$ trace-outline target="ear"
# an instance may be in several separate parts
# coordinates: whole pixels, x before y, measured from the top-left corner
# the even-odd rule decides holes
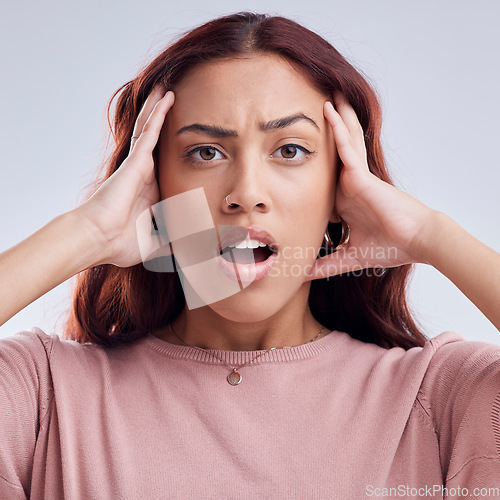
[[[329,221],[331,223],[340,223],[341,221],[341,219],[336,210],[335,207],[334,207],[330,216]]]

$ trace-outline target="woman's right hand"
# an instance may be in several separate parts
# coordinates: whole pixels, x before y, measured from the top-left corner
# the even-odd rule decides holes
[[[116,171],[109,177],[89,199],[75,210],[89,229],[92,236],[92,243],[99,246],[97,261],[94,265],[109,263],[122,267],[127,267],[138,264],[141,260],[136,231],[136,220],[140,214],[159,201],[159,190],[155,176],[153,152],[158,140],[165,118],[175,99],[172,91],[165,92],[164,86],[156,86],[145,102],[135,124],[129,155]]]
[[[33,234],[13,247],[0,254],[0,326],[29,304],[69,278],[92,266],[109,263],[124,267],[135,265],[141,261],[136,230],[136,221],[139,215],[159,201],[159,190],[155,176],[153,154],[166,116],[174,101],[174,95],[157,86],[148,97],[136,121],[132,142],[129,155],[113,175],[109,177],[89,199],[79,207],[57,217]]]

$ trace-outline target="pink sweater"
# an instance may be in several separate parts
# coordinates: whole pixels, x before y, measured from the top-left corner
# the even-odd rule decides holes
[[[500,346],[466,341],[455,333],[443,333],[421,348],[388,350],[352,339],[349,335],[335,331],[314,343],[270,353],[241,369],[242,384],[231,387],[225,379],[229,371],[218,359],[192,348],[172,345],[150,335],[127,347],[109,348],[68,342],[34,329],[0,341],[0,499],[7,499],[183,499],[352,499],[376,497],[482,498],[474,488],[490,488],[488,498],[500,498]],[[231,364],[241,364],[255,356],[255,352],[216,351]]]

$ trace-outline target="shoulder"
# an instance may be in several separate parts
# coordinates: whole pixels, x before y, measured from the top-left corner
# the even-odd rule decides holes
[[[0,339],[0,359],[12,359],[20,361],[22,359],[29,360],[37,365],[46,363],[50,363],[52,358],[62,351],[66,354],[74,353],[81,356],[83,352],[94,351],[97,346],[92,344],[81,344],[75,341],[64,340],[55,334],[49,335],[37,327],[34,327],[28,330],[20,331],[9,337]]]
[[[438,418],[441,409],[452,404],[456,407],[465,407],[473,399],[480,396],[484,399],[487,394],[487,399],[496,398],[500,393],[500,345],[476,341],[470,341],[453,332],[446,332],[428,341],[426,347],[434,352],[421,387],[420,397]]]
[[[474,396],[479,388],[489,393],[489,397],[495,397],[498,392],[500,373],[500,346],[479,342],[468,341],[456,332],[446,332],[427,341],[424,346],[406,350],[397,346],[389,349],[350,338],[347,334],[341,334],[341,340],[336,344],[337,362],[345,371],[366,380],[370,379],[380,390],[384,390],[388,393],[405,391],[415,401],[416,397],[429,414],[433,413],[435,418],[439,417],[446,401],[455,398],[454,404],[459,400],[464,403],[466,398]]]
[[[7,478],[14,477],[13,463],[22,464],[22,457],[32,456],[35,444],[34,439],[44,418],[47,414],[53,398],[53,387],[49,360],[54,338],[35,328],[28,331],[23,331],[9,337],[0,339],[0,415],[2,415],[2,424],[0,428],[0,446],[2,450],[0,464],[1,471],[0,476]],[[11,482],[16,483],[13,478]]]
[[[55,352],[58,348],[75,344],[72,348],[77,349],[77,343],[62,341],[56,334],[49,335],[36,327],[29,330],[17,332],[12,336],[0,339],[0,381],[7,392],[9,387],[30,400],[39,402],[43,410],[51,398],[53,377],[52,362]],[[63,365],[68,360],[62,355]]]
[[[469,341],[454,333],[446,332],[428,342],[429,348],[434,352],[419,392],[418,399],[433,425],[440,444],[441,463],[448,480],[459,481],[485,471],[498,471],[500,464],[500,346],[483,342]]]
[[[490,393],[495,396],[500,392],[500,345],[468,340],[454,332],[446,332],[426,342],[425,348],[433,353],[420,391],[421,399],[442,407],[449,399],[462,400],[465,404],[465,399],[473,397],[479,390]]]
[[[452,332],[446,332],[434,338],[430,339],[421,347],[414,347],[407,349],[400,347],[385,348],[378,345],[357,340],[342,332],[335,332],[341,337],[341,341],[336,345],[336,349],[342,352],[342,356],[348,356],[350,365],[357,365],[359,370],[361,366],[366,369],[383,373],[388,383],[393,383],[398,375],[410,382],[411,380],[413,386],[418,388],[426,379],[430,379],[432,374],[439,371],[442,364],[448,363],[452,366],[458,367],[462,364],[460,360],[469,357],[477,348],[473,342],[466,341],[460,334]]]
[[[376,408],[379,414],[388,408],[414,408],[432,429],[437,438],[443,475],[447,485],[470,484],[471,477],[486,477],[497,478],[500,465],[500,345],[467,340],[455,332],[446,332],[427,341],[423,347],[415,347],[406,351],[400,348],[385,349],[375,346],[365,346],[356,341],[347,340],[357,373],[369,370],[363,386],[369,389],[362,395],[366,398],[383,401],[385,406]]]
[[[25,331],[21,331],[9,337],[0,339],[0,374],[5,375],[9,367],[15,367],[19,370],[24,368],[28,371],[37,371],[42,369],[47,366],[55,335],[50,337],[41,330],[37,328]]]
[[[448,357],[461,358],[468,357],[472,354],[479,352],[493,358],[500,353],[500,345],[485,342],[468,340],[457,332],[448,331],[426,341],[425,348],[435,351],[434,362],[440,361]]]
[[[111,380],[131,380],[149,360],[148,351],[140,340],[128,345],[108,347],[90,343],[80,343],[75,341],[62,339],[57,335],[48,335],[38,328],[20,332],[8,338],[0,339],[0,410],[3,402],[12,409],[14,395],[17,402],[14,406],[30,405],[34,413],[38,413],[41,420],[46,413],[52,400],[72,393],[80,395],[90,394],[99,387],[109,384]]]
[[[64,371],[76,371],[83,369],[91,372],[90,368],[95,368],[97,364],[102,366],[114,362],[118,363],[122,360],[133,361],[134,353],[141,344],[140,340],[128,345],[107,347],[91,343],[81,343],[71,340],[65,340],[55,334],[49,335],[37,327],[32,329],[18,332],[10,337],[0,339],[0,373],[10,367],[10,370],[30,372],[39,378],[40,373],[49,370],[52,374]]]

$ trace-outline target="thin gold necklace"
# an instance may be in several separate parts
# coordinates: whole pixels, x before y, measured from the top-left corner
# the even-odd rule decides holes
[[[257,354],[255,357],[239,366],[233,366],[229,364],[221,357],[211,350],[185,343],[183,339],[178,336],[173,329],[171,323],[169,323],[169,327],[174,336],[185,346],[197,349],[205,352],[221,361],[224,365],[232,370],[227,376],[227,380],[230,385],[235,386],[239,385],[242,381],[242,377],[238,370],[252,363],[260,357],[274,350],[291,348],[294,346],[275,347],[265,350]],[[310,343],[317,339],[325,329],[324,325],[316,336],[302,345]]]

